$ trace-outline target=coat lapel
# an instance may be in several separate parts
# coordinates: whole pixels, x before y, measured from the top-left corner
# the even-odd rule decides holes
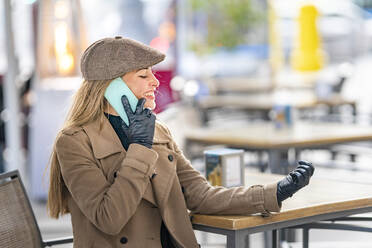
[[[91,142],[94,155],[97,159],[101,159],[115,153],[119,153],[122,152],[126,153],[121,143],[119,138],[112,127],[107,118],[103,118],[102,128],[100,131],[100,121],[98,120],[95,121],[83,126],[83,128],[87,134]]]
[[[164,205],[165,206],[169,196],[170,191],[173,185],[173,181],[175,177],[176,173],[176,169],[171,167],[169,164],[159,163],[157,163],[156,170],[157,176],[152,180],[152,184],[155,195],[159,208],[164,209]]]
[[[160,126],[157,122],[155,130],[153,149],[160,155],[156,165],[156,171],[157,175],[151,182],[151,187],[147,188],[143,198],[162,209],[164,209],[164,206],[169,196],[169,193],[173,184],[174,177],[176,176],[176,168],[175,159],[176,157],[173,151],[166,146],[172,140],[165,132],[161,130]],[[120,153],[127,154],[113,128],[107,118],[103,118],[102,127],[100,131],[100,120],[95,121],[83,126],[83,128],[87,134],[91,142],[94,155],[97,159],[102,159],[116,153]],[[174,156],[174,161],[169,161],[168,157],[170,155]]]
[[[163,211],[169,197],[169,194],[173,185],[173,181],[176,175],[176,157],[174,153],[168,146],[171,141],[171,137],[166,133],[162,130],[161,126],[158,122],[155,129],[153,148],[158,154],[159,156],[158,160],[156,164],[156,172],[157,176],[152,180],[153,189],[158,203],[158,207]],[[171,156],[174,158],[172,162],[167,158]]]

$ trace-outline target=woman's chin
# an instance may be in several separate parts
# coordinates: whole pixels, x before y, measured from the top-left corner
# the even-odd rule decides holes
[[[154,110],[156,106],[156,103],[153,101],[149,101],[144,104],[144,108],[148,108],[152,110]]]

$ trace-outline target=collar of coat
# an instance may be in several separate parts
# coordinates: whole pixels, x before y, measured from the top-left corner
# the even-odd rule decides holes
[[[94,121],[83,126],[83,128],[89,137],[92,145],[92,149],[95,157],[99,159],[106,157],[112,154],[125,151],[121,144],[120,140],[107,118],[103,118],[102,128],[100,131],[100,120]],[[167,143],[171,141],[171,137],[167,133],[163,131],[164,127],[157,121],[156,121],[154,137],[153,143],[156,144]]]
[[[98,120],[82,126],[82,127],[89,137],[91,143],[94,156],[98,159],[101,159],[113,154],[121,152],[125,154],[126,152],[121,143],[119,138],[108,120],[104,118],[101,131],[100,128],[100,121]],[[156,172],[157,174],[156,179],[151,182],[152,187],[146,191],[144,198],[160,208],[161,213],[166,210],[166,202],[168,198],[171,187],[168,185],[172,185],[176,172],[176,166],[173,164],[169,164],[169,162],[166,158],[167,163],[162,163],[160,158],[159,158],[156,165]],[[170,149],[165,148],[161,144],[168,144],[172,139],[164,125],[157,121],[155,127],[154,139],[153,144],[153,149],[158,152],[175,155],[175,152]],[[152,192],[153,190],[156,196],[156,200],[155,200]]]

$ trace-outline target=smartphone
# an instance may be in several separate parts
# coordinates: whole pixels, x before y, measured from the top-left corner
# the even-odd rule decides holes
[[[115,79],[111,81],[111,82],[107,88],[104,95],[105,97],[111,105],[116,111],[127,126],[129,125],[129,121],[126,113],[122,104],[122,103],[121,99],[124,94],[127,97],[131,108],[133,112],[135,111],[138,101],[137,97],[132,92],[127,85],[122,79],[123,78],[119,77]]]

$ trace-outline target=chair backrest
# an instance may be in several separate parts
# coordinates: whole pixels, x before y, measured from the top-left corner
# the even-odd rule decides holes
[[[0,174],[0,247],[15,248],[38,248],[43,247],[41,236],[34,214],[18,171],[12,171],[4,174]]]

